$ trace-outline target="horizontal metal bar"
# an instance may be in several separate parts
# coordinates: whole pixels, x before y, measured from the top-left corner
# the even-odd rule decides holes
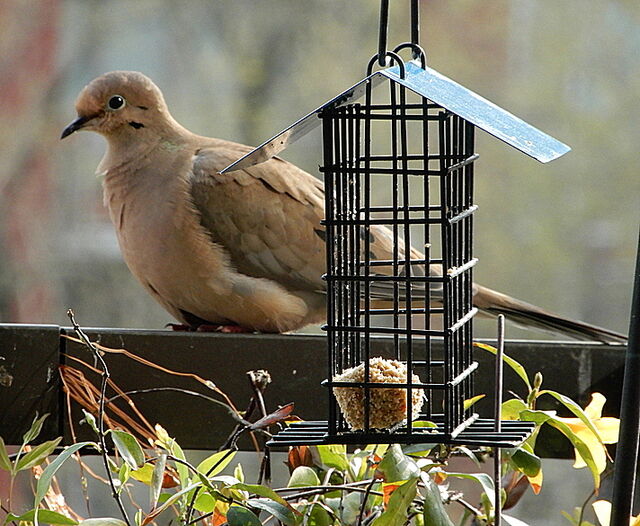
[[[360,175],[399,175],[422,176],[444,177],[448,176],[448,173],[437,170],[411,169],[396,169],[373,167],[365,168],[364,166],[352,167],[351,166],[347,167],[338,165],[326,165],[319,168],[320,173],[332,172],[330,173],[340,174],[342,173]]]
[[[332,381],[328,381],[322,384],[332,388],[336,387],[355,388],[364,388],[366,387],[376,389],[389,389],[393,388],[414,389],[424,389],[445,390],[451,387],[448,383],[391,383],[369,382],[354,382]]]
[[[459,275],[473,267],[478,263],[478,258],[473,258],[461,266],[452,268],[447,270],[447,275],[449,278],[453,278]]]
[[[362,213],[369,211],[370,213],[387,212],[393,212],[395,211],[402,214],[406,211],[411,212],[424,212],[426,207],[422,205],[418,206],[416,205],[412,205],[408,207],[377,206],[373,206],[366,208],[361,208],[357,211]],[[439,212],[442,207],[438,205],[430,205],[428,208],[429,211],[435,211]]]
[[[376,275],[361,276],[349,275],[332,275],[327,273],[322,277],[327,281],[341,281],[350,282],[354,281],[367,282],[394,282],[405,283],[409,281],[413,283],[441,283],[446,281],[450,278],[447,276],[398,276]]]
[[[472,364],[468,367],[461,373],[449,382],[447,382],[448,387],[453,387],[457,385],[461,382],[471,374],[478,368],[478,362],[472,362]]]
[[[439,259],[433,259],[429,260],[423,259],[412,259],[408,260],[402,259],[395,261],[395,263],[393,259],[389,260],[375,260],[369,262],[369,266],[375,267],[378,266],[390,266],[397,262],[398,266],[406,265],[408,261],[411,265],[424,265],[428,263],[433,264],[441,264],[443,260]],[[360,266],[365,267],[366,263],[361,261]]]
[[[453,334],[473,318],[478,312],[477,308],[473,307],[470,311],[449,328],[449,334]]]
[[[370,315],[389,315],[398,314],[405,315],[409,312],[406,308],[390,309],[381,309],[372,309],[369,311]],[[410,314],[443,314],[444,310],[442,307],[432,307],[428,308],[410,308]],[[358,314],[363,315],[367,312],[364,310],[360,310]],[[413,299],[413,302],[419,302],[420,300]],[[402,299],[398,301],[403,302]]]
[[[435,218],[429,217],[408,218],[404,217],[392,218],[394,217],[387,217],[379,218],[377,217],[352,219],[340,218],[339,217],[335,219],[324,219],[323,224],[327,226],[356,226],[379,225],[399,225],[412,224],[416,225],[435,224],[441,224],[450,222],[445,218],[439,217]]]
[[[409,330],[405,328],[377,327],[369,327],[369,328],[354,326],[346,326],[334,327],[327,325],[323,325],[322,328],[329,332],[353,332],[375,334],[390,334],[407,335],[407,334],[423,336],[444,336],[445,331],[441,330],[427,329],[417,329],[413,328]]]
[[[462,161],[447,168],[447,172],[452,172],[459,169],[472,163],[479,158],[479,154],[475,153],[474,153],[466,159]]]
[[[469,208],[462,212],[456,215],[449,219],[448,218],[448,223],[450,224],[454,224],[471,215],[478,209],[478,205],[473,205],[469,207]]]

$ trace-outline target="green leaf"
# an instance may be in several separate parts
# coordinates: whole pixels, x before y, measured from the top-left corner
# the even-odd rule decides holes
[[[415,461],[403,453],[401,447],[397,444],[393,444],[388,449],[378,466],[378,470],[384,477],[385,482],[389,483],[391,482],[404,481],[415,478],[420,476],[421,471]]]
[[[41,416],[43,417],[38,418],[37,413],[29,430],[23,435],[23,446],[29,443],[36,438],[40,434],[44,421],[49,415],[48,413]]]
[[[217,499],[212,496],[208,493],[199,493],[194,502],[194,508],[202,513],[210,513],[214,510],[217,500]]]
[[[111,432],[112,438],[115,446],[125,462],[134,470],[142,467],[145,463],[144,453],[138,442],[133,435],[124,431],[113,429]]]
[[[150,490],[150,500],[152,510],[156,505],[162,489],[166,464],[166,454],[159,454],[153,469]]]
[[[262,526],[261,522],[255,514],[248,509],[237,506],[231,506],[226,515],[228,526]]]
[[[423,473],[422,480],[425,486],[424,505],[424,526],[455,526],[447,514],[442,500],[438,486],[434,483],[428,475]]]
[[[478,482],[489,499],[493,506],[495,498],[495,490],[494,483],[492,477],[485,473],[455,473],[447,472],[447,476],[471,480]]]
[[[419,456],[422,457],[427,456],[435,446],[435,444],[424,443],[422,444],[412,444],[400,446],[405,455]]]
[[[73,519],[54,511],[43,509],[38,510],[38,517],[40,522],[46,524],[69,526],[74,526],[79,523]],[[19,516],[9,513],[5,519],[4,524],[11,522],[34,522],[35,510],[30,510]]]
[[[235,489],[244,490],[259,496],[268,498],[282,505],[283,506],[292,510],[293,508],[281,497],[270,488],[260,485],[249,484],[243,483],[238,482],[238,483],[231,485],[230,488]]]
[[[83,415],[84,413],[84,418],[80,421],[81,425],[84,421],[85,422],[89,425],[96,435],[100,434],[94,415],[88,412],[84,409],[82,409]]]
[[[502,404],[501,409],[501,420],[520,420],[520,414],[524,411],[528,410],[527,405],[520,399],[515,398],[506,401]]]
[[[197,471],[210,477],[214,476],[221,472],[233,459],[237,451],[228,450],[228,449],[213,454],[201,462],[197,467]]]
[[[4,441],[0,436],[0,469],[13,472],[13,466],[9,458]]]
[[[80,522],[78,526],[126,526],[126,524],[123,520],[114,518],[107,517],[105,518],[92,518],[86,519]]]
[[[536,476],[539,472],[541,468],[541,459],[536,455],[519,446],[511,454],[511,461],[514,467],[519,471],[530,477]]]
[[[63,437],[58,437],[57,439],[51,440],[34,447],[20,458],[15,469],[16,472],[29,469],[40,464],[45,461],[48,456],[52,454],[52,453],[61,441]]]
[[[131,468],[127,463],[123,463],[118,470],[118,479],[120,483],[120,487],[118,489],[118,493],[121,493],[126,483],[129,479],[131,472]]]
[[[520,363],[503,353],[503,361],[512,368],[515,373],[524,381],[530,392],[532,387],[525,369]],[[489,352],[495,355],[497,354],[497,349],[489,345],[482,343],[478,342],[474,342],[474,346]]]
[[[321,464],[328,468],[334,468],[340,471],[346,471],[349,463],[346,453],[346,445],[321,445],[312,447],[311,451],[317,453]]]
[[[334,522],[329,513],[319,504],[314,504],[308,517],[307,526],[332,526]]]
[[[407,511],[413,500],[416,497],[418,478],[406,481],[406,482],[393,491],[390,497],[387,508],[372,524],[372,526],[393,526],[405,523],[408,515]]]
[[[547,394],[555,398],[560,402],[584,423],[588,429],[592,431],[602,445],[602,441],[598,431],[593,424],[591,420],[580,406],[570,398],[557,392],[549,390],[543,390],[539,392],[539,396],[543,394]]]
[[[464,410],[470,409],[473,405],[482,399],[486,397],[486,395],[484,394],[479,394],[469,399],[465,400],[463,404]]]
[[[298,466],[293,472],[287,485],[287,487],[295,487],[316,486],[320,485],[320,481],[314,469],[307,466]]]
[[[296,517],[291,509],[269,499],[248,499],[246,502],[247,505],[257,509],[265,511],[271,514],[278,520],[287,526],[295,526],[297,522]]]
[[[98,450],[100,449],[97,444],[93,442],[79,442],[68,447],[55,458],[44,470],[37,482],[34,503],[34,507],[35,511],[33,523],[38,526],[38,507],[49,489],[51,481],[55,474],[61,466],[69,457],[82,448],[87,446],[91,446]]]
[[[190,478],[189,468],[185,465],[181,463],[176,462],[175,466],[180,482],[182,488],[189,484]],[[182,449],[177,442],[173,441],[170,451],[173,456],[181,460],[186,461],[186,457]]]
[[[598,490],[600,482],[600,474],[594,460],[589,448],[585,442],[581,439],[563,422],[557,419],[554,412],[549,412],[528,410],[522,413],[523,419],[530,420],[539,423],[546,423],[557,429],[569,439],[575,449],[577,450],[591,472],[594,482],[594,487]]]
[[[148,485],[151,485],[152,481],[154,465],[147,463],[145,465],[138,469],[131,471],[130,476],[136,480]]]
[[[153,519],[175,503],[179,500],[186,494],[187,494],[196,488],[202,486],[202,482],[196,482],[183,488],[179,491],[173,494],[166,499],[161,505],[150,512],[145,519],[147,523],[151,522]]]

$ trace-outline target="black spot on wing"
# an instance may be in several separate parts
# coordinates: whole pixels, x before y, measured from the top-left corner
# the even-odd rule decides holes
[[[314,229],[315,234],[322,239],[323,242],[326,242],[326,231],[324,230],[318,229]]]

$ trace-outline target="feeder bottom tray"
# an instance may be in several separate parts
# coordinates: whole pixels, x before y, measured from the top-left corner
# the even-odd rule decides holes
[[[445,433],[442,424],[435,420],[437,427],[424,427],[414,428],[408,434],[406,426],[395,429],[393,433],[381,431],[375,432],[350,431],[333,435],[329,434],[327,421],[316,421],[296,422],[272,437],[267,446],[272,447],[302,445],[344,444],[393,443],[438,443],[506,448],[516,447],[529,437],[535,426],[534,422],[511,421],[501,421],[501,432],[495,432],[495,421],[491,419],[477,419],[453,438],[450,433]]]

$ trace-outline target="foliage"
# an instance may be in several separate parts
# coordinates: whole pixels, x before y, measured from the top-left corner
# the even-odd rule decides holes
[[[474,451],[462,446],[373,444],[350,451],[343,445],[298,446],[290,449],[288,460],[290,478],[286,486],[273,488],[263,479],[254,484],[245,480],[243,466],[234,463],[237,439],[243,432],[269,436],[269,427],[285,424],[291,417],[292,405],[287,405],[249,421],[251,411],[239,413],[224,394],[218,393],[238,423],[225,447],[195,465],[165,429],[158,424],[144,441],[129,429],[111,427],[105,430],[105,413],[111,406],[101,401],[97,415],[86,411],[84,420],[99,438],[94,442],[79,442],[61,450],[52,460],[48,459],[60,444],[60,438],[35,445],[46,415],[35,417],[16,454],[10,456],[4,443],[0,438],[0,469],[9,473],[10,485],[8,495],[1,498],[5,524],[58,524],[66,526],[142,526],[170,519],[185,525],[200,523],[208,525],[251,526],[265,523],[265,519],[288,526],[390,526],[403,524],[420,526],[493,525],[495,515],[495,489],[493,479],[485,473],[456,473],[448,467],[449,460],[458,454],[470,457],[479,465],[491,451],[482,448]],[[534,452],[543,426],[550,426],[561,432],[576,449],[576,467],[587,466],[593,478],[594,490],[598,489],[607,458],[605,444],[616,441],[617,420],[601,416],[604,397],[594,392],[592,402],[584,409],[563,394],[542,388],[542,377],[538,372],[532,380],[522,366],[510,357],[503,360],[521,378],[526,389],[524,396],[507,400],[502,407],[502,418],[534,421],[536,426],[531,436],[518,447],[502,451],[503,486],[500,503],[504,511],[514,507],[528,486],[538,494],[543,484],[543,461]],[[44,497],[51,491],[56,473],[63,463],[84,448],[93,448],[103,456],[113,496],[119,503],[123,518],[86,518],[52,509]],[[35,478],[33,508],[26,510],[14,510],[12,500],[13,483],[18,475],[30,470]],[[145,508],[138,505],[134,518],[130,519],[123,500],[135,485],[148,486],[149,502]],[[477,484],[481,497],[477,503],[471,503],[449,483],[456,479],[467,479]],[[555,411],[540,410],[536,407],[541,397],[550,397],[565,408],[571,417],[559,417]],[[587,526],[591,523],[584,520],[585,506],[563,515],[572,525]],[[599,522],[606,524],[607,504],[598,500],[594,505]],[[503,522],[523,526],[522,521],[503,513]],[[108,352],[87,340],[85,345],[94,352]],[[248,407],[260,406],[254,401],[262,394],[259,388]],[[479,349],[494,353],[495,348],[477,343]],[[217,389],[213,382],[198,379],[202,385]],[[107,447],[114,447],[115,457],[107,456]],[[80,340],[86,338],[76,325]]]

